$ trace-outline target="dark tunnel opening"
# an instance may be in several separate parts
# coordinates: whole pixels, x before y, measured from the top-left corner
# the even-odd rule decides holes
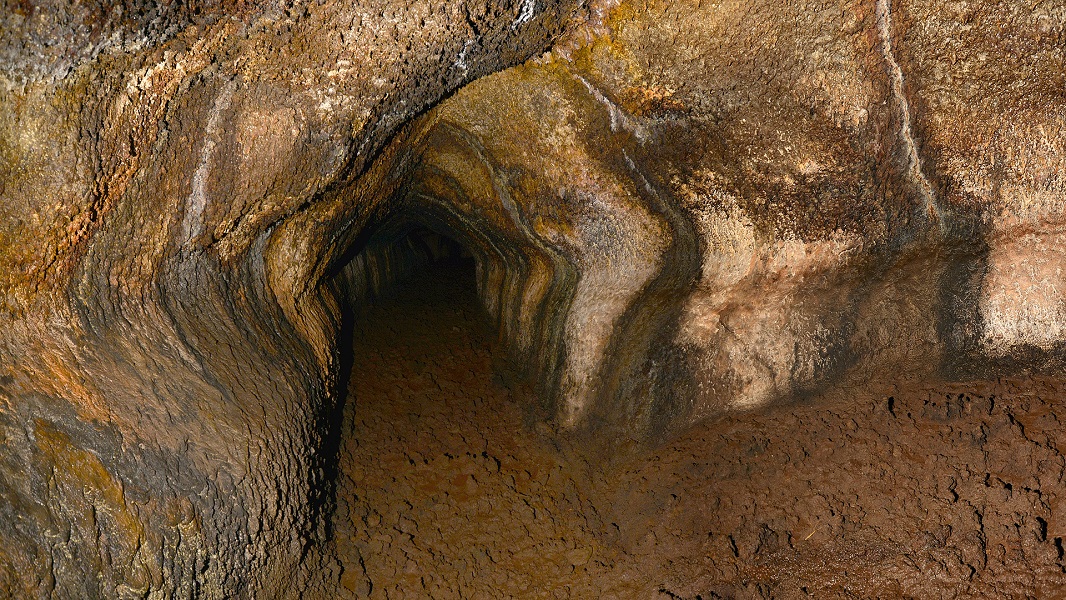
[[[388,315],[399,306],[420,313],[445,304],[457,307],[474,318],[467,325],[484,326],[487,318],[477,303],[477,258],[446,227],[425,218],[389,215],[376,225],[368,227],[352,244],[331,279],[341,310],[337,349],[338,378],[335,383],[334,396],[338,400],[322,418],[320,429],[325,435],[322,459],[324,488],[313,507],[327,539],[335,538],[333,515],[342,499],[337,493],[343,476],[340,453],[346,436],[351,435],[344,416],[360,401],[351,392],[353,377],[359,377],[360,355],[359,345],[389,337],[386,332]],[[426,327],[442,327],[441,323],[431,322]]]
[[[391,219],[372,233],[362,248],[354,254],[339,276],[345,278],[346,296],[344,323],[340,341],[342,383],[345,387],[340,397],[344,406],[356,400],[350,393],[351,378],[360,359],[357,345],[388,338],[388,318],[393,311],[401,307],[414,318],[423,313],[432,315],[442,306],[449,306],[461,311],[480,327],[488,328],[488,318],[478,301],[478,260],[470,249],[445,228],[428,225],[421,221],[402,217]],[[430,329],[446,326],[431,319],[423,324]]]
[[[471,586],[471,597],[485,597],[481,592],[513,585],[491,577],[520,576],[530,589],[543,585],[544,577],[566,577],[573,535],[591,535],[579,525],[581,498],[564,461],[529,425],[535,387],[512,368],[489,313],[479,301],[477,258],[453,236],[423,222],[404,219],[388,221],[371,234],[340,275],[351,300],[344,334],[344,401],[337,411],[334,471],[335,493],[329,528],[337,558],[348,567],[344,586],[360,595],[399,595],[455,589],[457,577],[496,572]],[[505,556],[517,563],[498,572],[494,565]],[[536,549],[550,551],[546,559],[525,555]]]
[[[424,276],[436,269],[443,269],[461,275],[456,282],[476,288],[477,261],[473,253],[453,235],[417,221],[403,219],[388,223],[373,233],[360,251],[354,254],[342,271],[347,271],[348,307],[357,312],[374,304],[388,301],[413,280]]]

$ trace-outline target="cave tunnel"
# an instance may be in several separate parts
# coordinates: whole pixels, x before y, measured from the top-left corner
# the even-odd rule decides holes
[[[394,221],[377,231],[353,260],[360,266],[370,300],[355,303],[347,397],[341,418],[338,448],[336,506],[333,516],[333,538],[341,564],[360,566],[346,571],[343,584],[361,596],[405,594],[416,588],[429,595],[447,594],[449,589],[462,589],[460,595],[490,594],[507,583],[469,575],[489,568],[504,555],[515,565],[541,565],[534,572],[522,567],[513,571],[531,589],[568,572],[566,531],[535,515],[535,510],[560,512],[567,507],[563,486],[546,484],[530,475],[528,469],[562,468],[551,453],[536,448],[545,442],[525,432],[535,392],[506,360],[488,313],[479,301],[477,261],[462,244],[421,224]],[[409,561],[439,562],[446,570],[469,573],[464,581],[435,577],[431,570],[411,567]],[[552,492],[538,509],[514,510],[523,494],[542,494]],[[544,562],[546,542],[556,547],[552,562]],[[525,554],[513,552],[525,545]]]
[[[0,598],[372,598],[751,598],[1066,598],[1066,378],[1066,99],[1061,92],[1066,12],[1055,2],[810,1],[512,0],[481,4],[448,0],[93,3],[56,1],[11,3],[0,15]]]

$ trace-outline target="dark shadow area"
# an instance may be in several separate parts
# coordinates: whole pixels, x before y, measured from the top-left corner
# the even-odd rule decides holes
[[[351,342],[357,336],[375,335],[368,330],[367,321],[375,318],[375,307],[392,303],[415,292],[418,302],[428,306],[458,302],[480,315],[476,290],[476,260],[464,246],[450,237],[415,221],[392,219],[361,236],[350,251],[350,258],[334,277],[334,288],[340,302],[341,314],[337,362],[338,373],[333,396],[338,402],[321,416],[317,429],[324,434],[322,469],[322,493],[318,500],[312,503],[315,519],[324,529],[323,539],[330,540],[334,537],[332,516],[338,504],[337,489],[340,476],[338,454],[345,432],[343,424],[345,408],[353,400],[349,394],[351,374],[358,358]]]
[[[574,540],[591,535],[577,486],[549,442],[525,424],[525,410],[534,403],[531,386],[512,385],[496,357],[504,351],[494,327],[478,301],[472,261],[444,240],[414,231],[396,240],[433,259],[377,294],[357,311],[352,329],[348,399],[342,410],[337,466],[336,510],[333,516],[333,542],[337,558],[345,567],[342,585],[358,598],[428,597],[455,598],[528,597],[531,590],[562,589],[583,577],[573,569],[574,557],[595,543],[587,538],[575,554]]]

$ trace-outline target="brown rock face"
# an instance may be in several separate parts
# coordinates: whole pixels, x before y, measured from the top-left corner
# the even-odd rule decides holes
[[[652,444],[709,418],[899,376],[931,380],[1057,372],[1064,365],[1066,197],[1066,9],[1060,3],[756,2],[517,0],[479,5],[445,0],[322,2],[97,3],[14,2],[0,16],[0,589],[14,597],[331,597],[351,579],[327,547],[347,371],[341,358],[357,307],[441,252],[434,232],[458,241],[476,260],[478,295],[510,357],[536,382],[538,403],[556,431],[594,453],[626,438]]]
[[[314,551],[331,497],[325,472],[337,386],[337,305],[324,281],[346,233],[360,228],[377,204],[362,184],[373,156],[398,126],[463,83],[540,53],[575,11],[566,3],[499,3],[479,9],[456,2],[384,2],[274,5],[18,5],[4,14],[0,131],[2,319],[2,427],[0,588],[17,597],[272,597],[335,586],[339,571]]]

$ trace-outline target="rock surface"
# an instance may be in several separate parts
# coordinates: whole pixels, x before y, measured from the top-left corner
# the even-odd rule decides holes
[[[9,3],[0,15],[0,588],[17,597],[279,597],[333,593],[346,571],[328,549],[346,376],[344,349],[358,308],[441,251],[425,228],[455,239],[477,260],[477,292],[509,354],[537,384],[534,406],[558,435],[597,456],[623,439],[650,446],[708,420],[907,375],[928,381],[1055,373],[1065,364],[1066,289],[1061,282],[1066,198],[1066,8],[1060,2],[719,2],[514,0],[482,6],[442,0],[322,2]]]
[[[752,598],[1060,598],[1066,583],[1066,561],[1063,557],[1066,440],[1062,382],[1051,379],[941,384],[906,379],[822,395],[802,404],[726,414],[699,424],[650,453],[638,453],[605,467],[541,430],[526,428],[532,391],[500,379],[489,342],[492,338],[461,270],[439,266],[434,273],[420,273],[363,314],[355,333],[350,400],[345,409],[334,542],[344,573],[341,592],[369,598]]]
[[[540,53],[570,19],[575,7],[557,2],[503,2],[479,9],[457,2],[373,2],[356,3],[196,4],[18,3],[3,13],[0,113],[0,441],[0,587],[16,597],[275,597],[334,586],[340,570],[316,553],[330,499],[328,440],[340,424],[329,421],[338,400],[337,338],[341,319],[322,273],[344,232],[374,210],[374,199],[359,192],[362,173],[395,128],[463,83]]]

